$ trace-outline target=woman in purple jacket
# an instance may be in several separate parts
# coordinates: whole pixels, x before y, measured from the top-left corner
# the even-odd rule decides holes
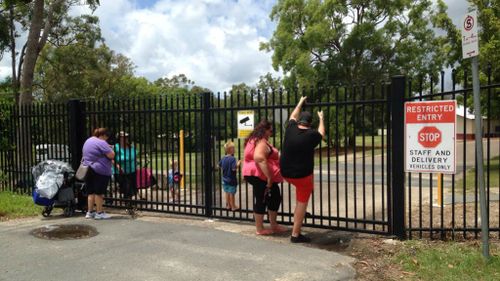
[[[94,130],[93,136],[86,140],[83,147],[83,164],[89,166],[90,168],[85,180],[88,196],[88,211],[85,217],[89,219],[93,218],[98,220],[110,218],[103,210],[104,195],[111,177],[112,169],[112,160],[115,156],[115,153],[107,142],[110,135],[109,131],[105,128],[98,128]]]

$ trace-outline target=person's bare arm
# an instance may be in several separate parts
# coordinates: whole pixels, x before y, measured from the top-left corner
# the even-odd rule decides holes
[[[322,138],[325,138],[325,127],[324,122],[323,113],[322,111],[318,111],[319,122],[318,131],[321,134]]]
[[[271,187],[272,185],[272,176],[267,163],[267,156],[269,153],[269,148],[266,142],[267,141],[262,140],[257,143],[254,153],[254,160],[267,178],[267,187]]]
[[[107,152],[106,157],[108,157],[110,159],[114,159],[115,155],[115,153],[116,152],[112,151],[108,153]]]
[[[295,108],[292,112],[289,119],[290,120],[298,121],[297,120],[301,111],[301,109],[303,105],[307,98],[308,97],[304,96],[300,98],[300,100]]]

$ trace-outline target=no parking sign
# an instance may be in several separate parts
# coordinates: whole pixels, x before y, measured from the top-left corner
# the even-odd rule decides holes
[[[423,172],[453,174],[455,173],[455,160],[456,134],[455,130],[456,118],[456,101],[434,101],[412,102],[405,102],[405,172]]]

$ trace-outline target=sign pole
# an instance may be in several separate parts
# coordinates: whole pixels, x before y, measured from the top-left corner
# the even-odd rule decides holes
[[[475,122],[475,141],[476,151],[477,173],[480,195],[481,224],[482,240],[483,256],[487,259],[489,259],[489,219],[486,204],[486,194],[484,180],[483,150],[482,133],[482,120],[480,100],[480,91],[478,67],[478,57],[474,56],[472,59],[472,67],[473,89],[474,102]]]
[[[475,118],[475,139],[477,170],[477,177],[479,185],[480,197],[481,221],[481,231],[483,251],[483,256],[487,259],[489,259],[489,220],[486,203],[486,196],[484,178],[483,153],[482,130],[482,120],[480,98],[480,90],[478,64],[479,46],[478,17],[475,9],[465,15],[461,29],[462,41],[462,54],[464,59],[471,58],[473,85],[473,94]]]

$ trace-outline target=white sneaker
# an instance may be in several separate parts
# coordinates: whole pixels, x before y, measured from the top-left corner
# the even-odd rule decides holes
[[[104,212],[100,213],[96,213],[94,219],[99,220],[106,219],[110,219],[111,217],[107,214]]]
[[[87,219],[91,219],[95,218],[96,212],[94,211],[92,212],[87,212],[85,218]]]

